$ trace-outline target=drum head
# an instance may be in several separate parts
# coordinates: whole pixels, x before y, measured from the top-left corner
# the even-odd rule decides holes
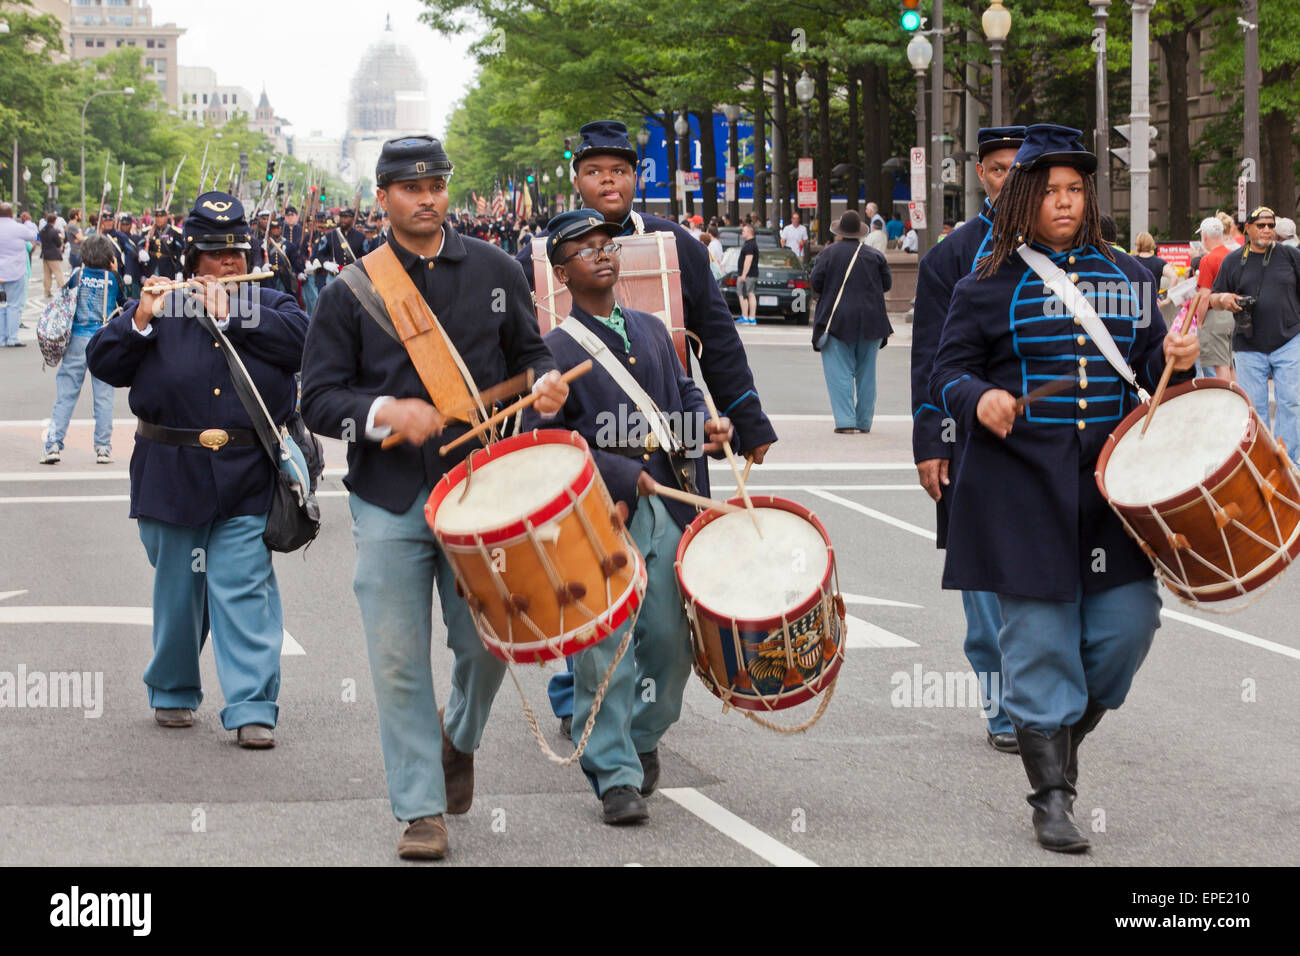
[[[1190,390],[1166,399],[1160,404],[1145,436],[1141,435],[1140,421],[1127,430],[1112,450],[1103,475],[1106,494],[1117,505],[1140,506],[1164,501],[1196,487],[1224,464],[1248,435],[1251,418],[1251,407],[1245,398],[1228,387]]]
[[[469,478],[469,489],[462,502],[463,481],[444,497],[436,511],[434,531],[439,534],[459,535],[492,530],[520,521],[558,498],[563,498],[566,489],[577,479],[588,459],[587,448],[566,442],[550,442],[519,448],[475,466]]]
[[[697,532],[680,558],[680,575],[683,587],[700,605],[724,617],[749,621],[774,619],[798,607],[819,592],[828,570],[831,555],[819,529],[800,515],[782,509],[758,506],[755,511],[764,536],[760,540],[748,513],[728,513],[717,516]]]

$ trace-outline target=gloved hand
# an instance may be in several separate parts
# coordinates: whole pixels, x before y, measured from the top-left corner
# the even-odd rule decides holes
[[[318,271],[319,266],[317,262],[309,260],[304,264],[304,274],[311,275]]]
[[[150,257],[146,248],[140,248],[138,255],[138,259],[141,264],[145,264],[149,262]]]
[[[127,273],[123,278],[124,284],[128,286],[132,285],[134,280],[133,276]]]
[[[325,262],[324,267],[326,271],[334,275],[338,274],[340,270],[339,266],[335,261]]]
[[[298,281],[301,282],[305,281],[306,277],[306,272],[298,272],[297,277]]]

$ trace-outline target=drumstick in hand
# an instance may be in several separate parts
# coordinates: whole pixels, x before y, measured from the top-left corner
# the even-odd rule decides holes
[[[746,457],[746,465],[742,477],[743,481],[747,482],[750,471],[754,463],[755,458],[751,455]]]
[[[728,442],[723,442],[722,447],[737,483],[738,489],[752,520],[757,533],[762,540],[763,535],[757,519],[755,510],[747,490],[737,462]],[[721,421],[715,405],[709,393],[704,391],[704,397],[713,420],[716,425]]]
[[[444,456],[450,451],[492,429],[497,424],[538,401],[541,396],[540,392],[532,392],[484,421],[470,431],[451,442],[440,447],[439,453]],[[593,366],[593,361],[589,359],[564,373],[559,380],[566,384],[590,371]]]
[[[1145,435],[1157,408],[1161,401],[1173,371],[1174,365],[1173,359],[1168,359],[1156,391],[1151,401],[1150,406],[1139,435],[1139,440]],[[1183,321],[1175,331],[1181,335],[1199,306],[1199,301],[1188,309]],[[1198,290],[1198,301],[1200,295]]]
[[[712,509],[728,513],[743,512],[743,508],[724,502],[678,490],[656,482],[653,489],[654,494],[690,504],[705,510]]]

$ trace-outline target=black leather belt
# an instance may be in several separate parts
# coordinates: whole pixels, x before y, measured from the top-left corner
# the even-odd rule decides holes
[[[198,429],[183,429],[163,426],[137,420],[137,434],[160,443],[177,446],[206,448],[215,451],[227,445],[249,447],[258,445],[256,433],[250,429],[224,429],[220,428]]]

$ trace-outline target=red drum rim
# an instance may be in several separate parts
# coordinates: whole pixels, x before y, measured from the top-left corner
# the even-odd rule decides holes
[[[1198,484],[1165,498],[1141,504],[1127,504],[1114,501],[1107,491],[1105,480],[1106,471],[1113,451],[1124,436],[1144,419],[1150,407],[1149,402],[1141,404],[1127,415],[1110,434],[1098,458],[1094,478],[1103,497],[1111,506],[1126,513],[1146,514],[1149,509],[1173,509],[1201,500],[1200,486],[1213,487],[1227,479],[1240,465],[1239,457],[1247,454],[1259,435],[1259,422],[1258,413],[1243,390],[1237,384],[1218,379],[1194,379],[1168,389],[1161,402],[1162,406],[1174,398],[1199,390],[1210,389],[1225,389],[1233,391],[1245,402],[1250,412],[1246,427],[1234,453],[1228,456],[1224,462]]]
[[[649,580],[646,566],[638,551],[633,550],[637,565],[627,591],[618,603],[607,609],[608,621],[597,617],[596,625],[598,632],[603,629],[606,633],[584,644],[578,643],[575,634],[583,628],[578,628],[560,635],[550,641],[510,642],[503,640],[488,628],[486,634],[477,615],[471,611],[480,640],[493,656],[508,663],[541,663],[565,658],[593,646],[609,637],[626,622],[641,604]],[[558,642],[558,650],[552,650],[550,644]]]
[[[527,533],[526,523],[535,526],[549,523],[574,505],[566,491],[571,491],[575,498],[580,498],[593,479],[595,467],[587,442],[578,432],[558,429],[535,429],[529,432],[508,438],[476,451],[443,475],[432,491],[425,506],[426,521],[437,538],[445,544],[470,547],[503,543]],[[436,518],[438,510],[451,491],[464,481],[471,465],[476,468],[517,450],[549,444],[570,444],[586,453],[586,460],[578,475],[549,502],[533,512],[505,525],[474,533],[449,533],[436,531]]]
[[[819,604],[828,592],[835,565],[834,550],[824,526],[812,511],[795,501],[774,495],[751,495],[750,499],[756,508],[770,508],[790,512],[804,519],[814,526],[827,547],[827,565],[818,586],[807,598],[782,614],[759,618],[737,617],[723,614],[709,607],[690,590],[683,577],[682,561],[687,549],[698,533],[711,522],[721,517],[725,512],[711,510],[696,517],[684,531],[675,556],[675,575],[683,596],[710,619],[720,624],[731,625],[733,621],[738,625],[769,629],[781,625],[783,621],[801,617]],[[744,507],[743,497],[731,498],[728,503]]]

